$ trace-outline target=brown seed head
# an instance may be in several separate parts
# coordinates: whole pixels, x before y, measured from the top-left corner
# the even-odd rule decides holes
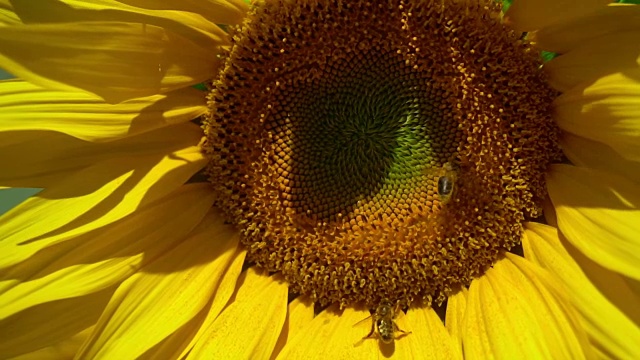
[[[550,103],[554,96],[541,75],[539,59],[530,46],[501,24],[500,8],[493,0],[371,1],[274,0],[257,3],[241,26],[233,30],[233,43],[219,77],[213,82],[209,102],[211,110],[205,125],[211,182],[220,195],[218,204],[241,232],[251,260],[270,270],[282,273],[294,292],[308,294],[322,304],[363,302],[374,307],[384,298],[407,305],[413,300],[442,301],[446,295],[480,275],[504,252],[520,241],[523,219],[541,215],[540,201],[545,195],[544,172],[549,163],[558,159],[557,130],[550,117]],[[438,196],[438,179],[454,170],[454,192],[444,201]]]

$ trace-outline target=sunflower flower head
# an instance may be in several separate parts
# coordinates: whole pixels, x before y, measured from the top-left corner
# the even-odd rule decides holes
[[[545,198],[544,173],[550,163],[559,159],[558,130],[550,116],[550,102],[556,94],[546,83],[535,51],[501,23],[501,9],[498,3],[488,1],[347,1],[271,1],[256,4],[241,25],[233,30],[233,43],[219,77],[213,82],[205,128],[210,179],[220,196],[218,204],[239,228],[251,260],[271,271],[281,272],[295,292],[310,295],[322,304],[363,302],[371,307],[388,298],[408,305],[414,300],[442,302],[446,296],[482,274],[504,252],[520,242],[523,220],[541,216],[541,201]]]
[[[0,202],[9,186],[42,190],[0,216],[0,359],[313,359],[640,359],[640,140],[640,6],[597,0],[504,0],[505,7],[493,0],[99,0],[0,0],[0,68],[17,77],[0,81]]]

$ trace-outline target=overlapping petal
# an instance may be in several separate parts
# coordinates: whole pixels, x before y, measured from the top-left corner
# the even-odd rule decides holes
[[[5,269],[26,259],[40,250],[112,223],[130,214],[140,207],[162,198],[177,188],[204,166],[205,160],[196,145],[173,153],[110,159],[82,170],[31,198],[0,217],[0,232],[3,236],[3,240],[0,244],[0,253],[5,254],[0,259],[0,268]],[[38,226],[33,226],[34,219],[38,219]]]
[[[640,281],[640,211],[638,207],[640,203],[640,191],[636,183],[622,177],[591,169],[565,165],[553,165],[547,177],[547,187],[556,212],[559,229],[569,242],[590,258],[605,267]]]
[[[83,92],[69,92],[45,89],[24,81],[16,80],[0,81],[0,131],[55,131],[67,134],[86,141],[108,141],[144,133],[165,126],[190,121],[206,112],[205,93],[194,89],[183,89],[166,94],[134,99],[117,104],[110,104],[99,98]]]
[[[121,284],[107,306],[96,326],[91,338],[84,345],[77,356],[94,359],[136,358],[167,337],[198,314],[208,303],[223,275],[237,253],[237,231],[228,225],[224,225],[224,220],[217,211],[212,210],[196,229],[175,248],[167,252]],[[128,341],[118,341],[124,337]]]
[[[180,348],[180,352],[176,358],[185,359],[191,350],[200,339],[206,338],[212,325],[234,294],[240,275],[242,271],[246,255],[246,250],[240,249],[240,250],[225,273],[212,298],[210,306],[206,310],[203,321],[199,322],[194,330],[192,330],[188,337],[188,341]]]
[[[93,326],[88,328],[68,338],[50,346],[37,350],[33,352],[21,355],[14,358],[11,360],[50,360],[73,359],[77,351],[89,335],[93,329]]]
[[[283,326],[287,311],[287,285],[273,277],[269,277],[266,272],[258,271],[253,268],[249,268],[238,281],[236,293],[229,304],[195,344],[186,359],[223,359],[232,356],[238,359],[269,359]]]
[[[377,359],[381,351],[378,347],[378,342],[374,339],[362,339],[369,333],[371,321],[367,319],[370,315],[368,311],[361,309],[356,310],[350,307],[339,311],[338,305],[333,305],[319,314],[298,333],[284,348],[276,359],[306,359],[310,360],[319,359]],[[397,341],[398,346],[402,346],[409,336]],[[389,353],[389,347],[385,351]]]
[[[514,28],[520,31],[532,31],[538,29],[557,23],[565,22],[590,13],[603,7],[614,0],[515,0],[511,5],[506,15],[506,21],[512,24]]]
[[[523,244],[524,252],[526,258],[548,270],[558,279],[567,290],[582,320],[583,325],[592,342],[605,358],[628,359],[640,358],[640,328],[611,302],[605,296],[590,280],[575,261],[565,249],[558,236],[557,229],[546,225],[535,223],[527,223]]]
[[[16,25],[21,23],[20,19],[15,13],[12,4],[10,0],[0,0],[0,26]]]
[[[562,129],[585,138],[601,142],[611,147],[624,157],[631,160],[640,160],[640,96],[640,66],[627,71],[602,77],[593,83],[585,83],[566,92],[555,100],[555,120]]]
[[[562,289],[559,282],[543,269],[516,255],[507,253],[505,259],[500,260],[481,277],[473,281],[469,289],[464,323],[461,330],[465,357],[476,359],[498,358],[503,359],[520,359],[561,358],[565,359],[594,358],[594,354],[569,298]]]
[[[111,159],[125,157],[139,158],[152,155],[160,157],[164,154],[190,148],[199,142],[202,136],[202,131],[196,124],[186,123],[161,128],[150,132],[106,143],[98,143],[83,141],[62,133],[47,131],[14,131],[0,132],[0,184],[15,187],[48,188],[77,172],[88,167]],[[46,150],[42,150],[42,144],[46,144]]]
[[[285,345],[299,333],[307,324],[311,322],[314,317],[314,307],[313,303],[308,296],[299,296],[291,302],[288,306],[287,316],[281,332],[270,359],[275,359]]]
[[[610,4],[609,6],[601,8],[596,11],[581,17],[566,21],[540,29],[533,34],[536,46],[545,50],[560,53],[564,53],[580,47],[593,39],[604,35],[632,30],[636,29],[640,29],[640,6],[625,4]]]
[[[114,22],[87,22],[31,24],[0,27],[0,67],[17,76],[42,87],[67,91],[86,91],[97,95],[112,103],[120,102],[128,99],[159,94],[201,82],[215,75],[218,48],[214,46],[201,46],[179,35],[162,28],[144,23]],[[218,45],[223,44],[223,37]]]
[[[242,18],[244,12],[227,1],[223,1],[208,8],[207,15],[188,1],[181,1],[171,0],[158,3],[143,1],[135,1],[97,0],[89,2],[80,0],[41,0],[37,3],[27,0],[11,0],[14,10],[24,24],[90,21],[122,21],[153,25],[168,29],[194,42],[207,46],[216,46],[220,41],[225,42],[226,34],[215,24],[235,24],[237,20]]]
[[[181,239],[198,224],[212,204],[214,196],[207,185],[187,185],[163,199],[134,213],[118,222],[70,240],[59,245],[44,249],[25,261],[4,271],[0,279],[0,319],[41,303],[90,294],[118,284],[164,252],[176,246]]]
[[[401,359],[462,359],[462,352],[456,340],[448,332],[441,320],[432,307],[422,308],[409,309],[406,316],[399,318],[397,321],[400,328],[411,333],[398,340],[398,342],[392,358]]]
[[[637,183],[640,183],[640,161],[635,161],[626,159],[609,146],[600,142],[588,139],[569,133],[564,133],[560,140],[560,144],[564,153],[567,157],[574,165],[601,170],[613,174],[624,176]]]
[[[95,324],[108,302],[116,287],[115,286],[98,292],[83,296],[59,300],[40,304],[27,310],[0,320],[0,353],[5,360],[17,356],[33,352],[62,342]]]
[[[640,45],[637,40],[640,36],[640,29],[633,29],[604,35],[582,43],[577,47],[544,64],[544,70],[548,75],[550,84],[561,92],[570,91],[574,93],[585,89],[571,90],[575,87],[596,82],[601,77],[622,73],[625,77],[638,81],[638,69],[640,65]],[[618,79],[628,85],[629,80],[620,79]],[[599,88],[590,89],[590,94],[595,95],[593,91]],[[598,81],[599,86],[604,85]]]
[[[467,288],[462,288],[459,292],[448,297],[445,322],[446,328],[457,343],[458,348],[462,350],[462,332],[466,307],[468,292]]]

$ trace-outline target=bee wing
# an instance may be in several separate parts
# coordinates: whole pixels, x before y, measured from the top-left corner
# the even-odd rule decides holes
[[[355,327],[359,325],[372,318],[372,315],[369,316],[359,321],[352,326]]]

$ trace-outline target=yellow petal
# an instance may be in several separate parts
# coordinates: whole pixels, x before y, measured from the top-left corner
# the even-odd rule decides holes
[[[595,170],[566,165],[552,165],[547,177],[547,187],[556,211],[559,228],[569,241],[572,244],[590,258],[607,268],[638,280],[640,276],[640,211],[637,206],[640,202],[640,191],[636,184],[625,178]]]
[[[461,347],[459,348],[457,341],[453,339],[444,326],[444,325],[432,307],[426,308],[410,308],[405,317],[400,317],[397,321],[398,326],[403,330],[407,331],[411,331],[411,333],[396,340],[395,350],[392,357],[396,359],[462,359]]]
[[[465,357],[476,359],[572,359],[593,358],[592,350],[571,303],[558,282],[545,270],[518,256],[507,253],[505,259],[500,260],[480,278],[474,280],[470,286],[463,330],[463,341]]]
[[[0,234],[4,234],[0,245],[0,268],[4,268],[17,264],[40,250],[97,229],[121,219],[133,212],[138,208],[161,198],[177,188],[204,166],[205,161],[197,146],[164,155],[153,155],[110,159],[83,170],[30,198],[0,218]]]
[[[49,360],[72,359],[82,344],[93,330],[93,326],[92,326],[74,335],[69,338],[52,345],[11,359],[12,360]]]
[[[204,17],[218,24],[227,24],[232,25],[241,23],[244,18],[245,13],[248,11],[249,7],[246,1],[240,0],[173,0],[173,2],[185,7],[185,10],[200,14]]]
[[[229,267],[225,273],[221,281],[212,298],[211,304],[207,310],[204,319],[193,332],[189,339],[188,343],[181,349],[181,353],[176,358],[184,360],[191,350],[200,339],[208,335],[208,330],[228,303],[234,293],[239,278],[242,271],[246,254],[246,250],[240,249]]]
[[[42,0],[37,3],[27,0],[12,0],[15,11],[25,23],[75,22],[82,21],[122,21],[152,25],[162,27],[204,46],[216,46],[220,43],[226,43],[227,35],[215,24],[222,24],[226,22],[216,22],[216,18],[222,21],[225,15],[236,18],[243,15],[233,12],[233,7],[220,5],[212,5],[208,13],[217,13],[217,18],[205,16],[192,7],[175,0],[163,1],[161,6],[155,5],[151,2],[145,3],[140,1],[127,3],[113,0],[96,0],[92,1],[72,0]]]
[[[270,359],[275,359],[286,344],[298,334],[300,330],[313,320],[314,316],[314,307],[313,303],[308,296],[299,296],[288,305],[288,310],[284,325],[276,344]]]
[[[285,320],[287,309],[287,298],[288,290],[286,284],[270,276],[265,272],[249,268],[241,277],[238,283],[235,298],[208,329],[205,334],[195,345],[189,354],[187,359],[199,359],[203,358],[214,359],[268,359],[273,350]]]
[[[550,226],[536,223],[527,223],[524,237],[522,241],[525,257],[529,260],[551,272],[562,284],[567,291],[581,318],[582,324],[590,338],[591,343],[595,345],[600,352],[613,359],[627,359],[640,358],[640,328],[634,323],[599,291],[565,249],[558,236],[557,229]]]
[[[0,26],[16,25],[21,24],[19,17],[14,13],[13,7],[10,0],[0,0]]]
[[[518,0],[513,2],[505,16],[505,21],[511,24],[517,31],[533,31],[555,23],[562,23],[600,9],[607,4],[612,2],[612,0]]]
[[[155,26],[138,23],[114,22],[75,22],[69,23],[33,24],[0,27],[0,67],[17,76],[42,87],[70,91],[83,90],[97,95],[110,102],[114,103],[137,97],[149,96],[196,84],[212,77],[216,70],[215,60],[218,52],[216,47],[202,47],[176,34]]]
[[[637,41],[640,36],[640,29],[636,29],[604,35],[590,40],[560,56],[546,63],[543,68],[548,75],[550,84],[555,88],[564,92],[569,90],[586,82],[593,83],[601,77],[618,73],[629,74],[638,74],[638,68],[640,64],[640,42]],[[631,79],[637,81],[637,77],[631,75]]]
[[[224,224],[224,218],[216,211],[211,211],[196,229],[174,249],[166,253],[121,284],[104,311],[91,338],[84,344],[78,356],[82,358],[99,359],[113,359],[136,358],[184,325],[206,306],[237,251],[238,242],[237,231],[232,227]]]
[[[564,153],[574,165],[600,170],[617,175],[624,176],[633,181],[640,183],[640,162],[626,159],[608,145],[592,140],[568,133],[564,133],[560,140],[560,144]]]
[[[268,359],[272,352],[281,330],[287,313],[287,285],[264,272],[249,268],[238,281],[235,297],[229,305],[210,326],[203,337],[197,342],[189,354],[188,359],[200,359],[204,357],[215,359]],[[250,326],[241,326],[241,324],[250,324]]]
[[[165,126],[190,121],[206,112],[205,93],[191,88],[171,92],[166,94],[134,99],[114,105],[94,96],[81,92],[68,92],[44,89],[24,81],[23,80],[0,81],[0,131],[47,130],[61,132],[86,141],[108,141],[143,133]]]
[[[95,324],[116,288],[112,287],[102,291],[88,295],[44,303],[4,319],[0,319],[0,353],[4,359],[33,352],[59,343],[66,340],[87,328]]]
[[[610,4],[610,5],[588,15],[541,29],[533,34],[537,47],[550,51],[560,53],[564,53],[581,46],[592,39],[605,35],[633,29],[640,29],[640,6],[628,4]]]
[[[48,22],[92,20],[114,21],[125,18],[138,20],[136,22],[155,24],[154,17],[171,19],[172,16],[176,21],[176,28],[180,24],[192,26],[186,19],[187,15],[192,14],[207,20],[214,24],[225,24],[232,25],[240,23],[249,7],[243,0],[163,0],[161,4],[146,1],[134,1],[120,2],[112,0],[96,0],[89,2],[81,0],[62,0],[54,1],[40,0],[37,5],[28,0],[11,0],[14,4],[15,10],[21,17],[31,22]],[[76,10],[96,10],[93,12],[80,12]]]
[[[339,311],[338,306],[334,305],[321,312],[287,344],[277,358],[282,360],[293,359],[321,360],[328,359],[377,359],[381,351],[378,346],[378,341],[374,339],[362,339],[370,332],[371,320],[360,322],[370,316],[368,311],[349,308]]]
[[[118,222],[52,247],[44,249],[25,261],[3,272],[0,284],[0,319],[41,303],[89,294],[118,284],[164,252],[173,247],[202,219],[213,202],[214,196],[207,185],[193,184],[184,186],[174,193],[146,208],[141,209]]]
[[[48,188],[89,166],[120,157],[129,157],[138,158],[152,154],[164,154],[191,147],[199,142],[202,136],[202,129],[192,122],[164,127],[142,134],[107,143],[95,143],[83,141],[61,133],[48,131],[24,131],[0,132],[0,184],[15,187]]]
[[[555,120],[562,129],[585,138],[601,142],[608,145],[624,157],[631,160],[640,160],[640,142],[637,137],[640,132],[640,80],[640,67],[629,71],[606,76],[591,84],[584,84],[568,91],[555,100]]]
[[[457,343],[458,348],[462,350],[462,330],[464,325],[464,321],[468,292],[467,288],[463,288],[453,295],[448,297],[445,322],[446,327],[452,337]]]

